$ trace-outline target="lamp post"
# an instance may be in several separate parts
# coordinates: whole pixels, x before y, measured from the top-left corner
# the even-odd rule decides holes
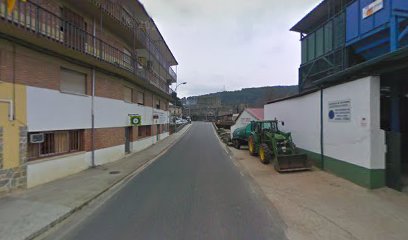
[[[176,94],[174,102],[175,110],[176,112],[177,110],[177,90],[180,85],[184,85],[188,83],[187,82],[183,82],[178,84],[177,84],[175,88],[175,91],[174,91]],[[177,132],[177,124],[175,124],[176,128],[175,127],[175,132]]]

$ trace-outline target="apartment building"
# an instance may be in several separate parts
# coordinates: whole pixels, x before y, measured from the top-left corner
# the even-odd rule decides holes
[[[169,85],[177,81],[177,76],[172,67],[178,64],[154,22],[140,2],[132,0],[41,0],[16,1],[13,7],[8,0],[0,0],[0,192],[19,188],[32,187],[99,165],[118,160],[127,154],[141,150],[168,136],[169,111],[168,106],[171,96]]]

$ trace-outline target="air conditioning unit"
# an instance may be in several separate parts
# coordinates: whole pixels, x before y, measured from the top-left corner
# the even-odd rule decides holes
[[[30,134],[30,143],[43,143],[45,139],[44,134],[45,133],[36,133],[34,134]]]

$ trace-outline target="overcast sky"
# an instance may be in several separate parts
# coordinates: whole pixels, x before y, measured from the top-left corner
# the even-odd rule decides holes
[[[229,91],[252,87],[280,85],[292,85],[297,84],[298,67],[300,63],[300,51],[299,34],[288,31],[293,25],[318,4],[322,0],[177,0],[141,0],[158,26],[166,41],[179,63],[178,70],[178,82],[189,82],[177,89],[180,97],[204,94],[225,90]]]

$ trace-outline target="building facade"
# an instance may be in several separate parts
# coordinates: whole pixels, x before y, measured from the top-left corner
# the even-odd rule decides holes
[[[324,0],[290,30],[300,33],[301,49],[301,64],[299,70],[299,95],[271,102],[265,106],[265,119],[277,118],[285,122],[284,130],[293,131],[293,138],[298,147],[315,160],[317,166],[365,187],[374,188],[386,186],[399,190],[408,190],[408,110],[408,67],[408,0]]]
[[[83,170],[90,167],[118,160],[127,154],[141,150],[168,136],[169,111],[168,106],[171,96],[169,85],[177,81],[177,76],[171,67],[178,64],[155,24],[140,2],[128,0],[39,0],[19,1],[12,7],[7,0],[0,0],[0,191],[9,191],[15,188],[33,187]]]

